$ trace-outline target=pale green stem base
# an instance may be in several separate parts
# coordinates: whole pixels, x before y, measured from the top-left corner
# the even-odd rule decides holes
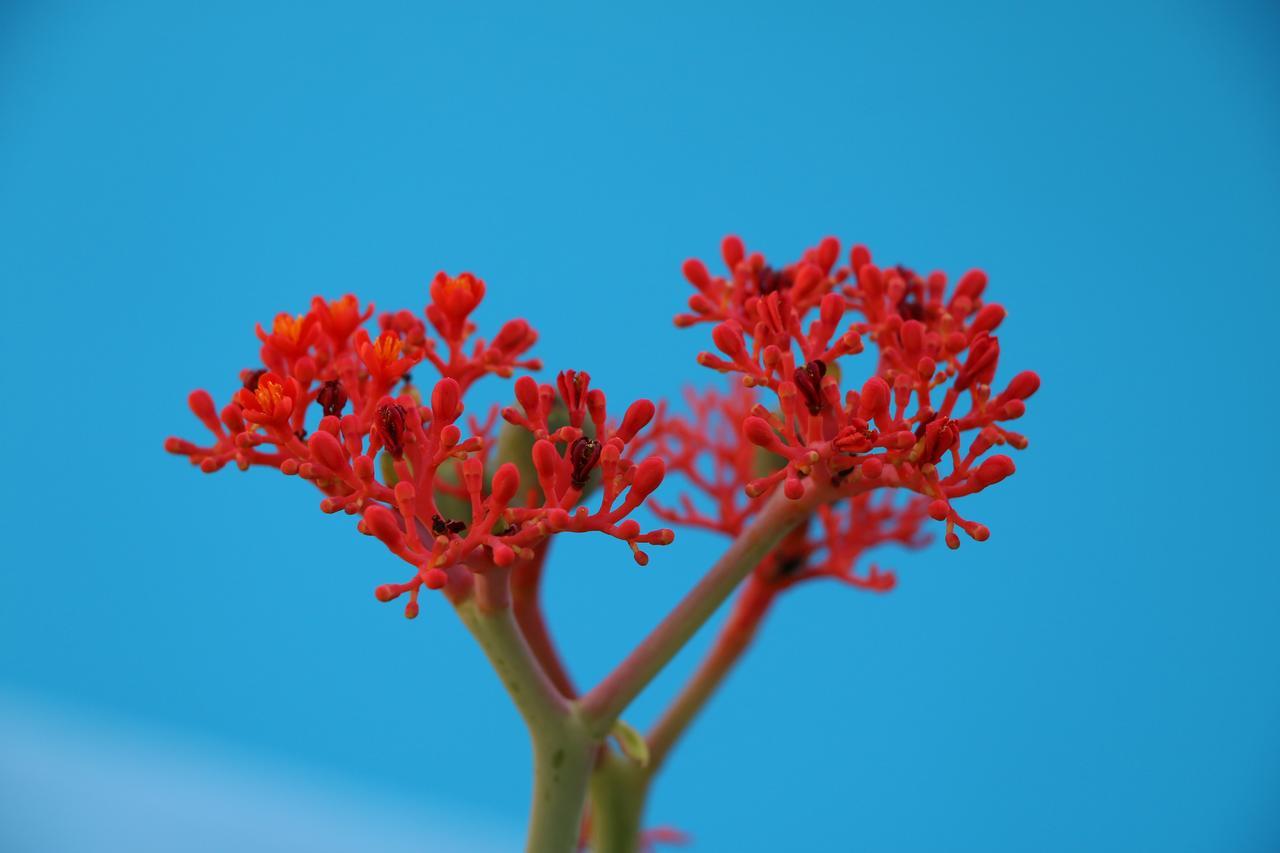
[[[631,759],[607,749],[592,776],[590,788],[592,808],[591,823],[591,853],[636,853],[639,849],[649,778],[648,773]]]
[[[479,642],[520,712],[529,730],[533,744],[534,774],[533,793],[526,848],[529,853],[573,853],[578,849],[579,832],[591,774],[599,742],[592,737],[576,710],[554,687],[533,657],[508,608],[485,610],[469,599],[456,607],[460,617]]]

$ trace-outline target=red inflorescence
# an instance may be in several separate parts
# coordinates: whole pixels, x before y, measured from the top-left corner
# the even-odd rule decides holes
[[[416,570],[407,581],[377,587],[377,598],[387,601],[408,593],[407,616],[417,615],[420,587],[443,588],[459,598],[470,590],[470,573],[533,558],[537,547],[553,533],[598,531],[627,542],[639,564],[648,561],[641,544],[664,545],[674,540],[671,530],[641,531],[638,523],[628,517],[661,483],[666,469],[659,456],[633,462],[638,435],[654,416],[654,404],[644,399],[631,405],[618,425],[609,421],[603,392],[590,388],[587,373],[561,372],[555,389],[524,375],[514,385],[520,408],[503,411],[506,420],[529,434],[527,442],[508,442],[525,454],[498,464],[492,417],[484,425],[471,418],[467,438],[458,423],[464,412],[463,397],[475,381],[490,373],[509,379],[517,368],[540,370],[540,361],[524,357],[538,336],[523,320],[511,320],[489,341],[476,338],[470,316],[485,294],[484,282],[467,272],[453,278],[442,272],[432,281],[425,315],[443,346],[427,336],[425,323],[407,310],[381,316],[375,340],[363,328],[374,312],[349,295],[331,302],[317,297],[305,315],[278,314],[269,332],[259,327],[263,368],[244,371],[233,401],[219,411],[207,391],[192,392],[189,406],[215,437],[209,447],[170,437],[165,446],[210,473],[233,461],[241,470],[260,464],[309,480],[323,492],[322,510],[360,515],[359,530],[376,537]],[[441,374],[425,403],[410,379],[410,371],[426,361]],[[601,495],[593,509],[584,504],[588,479],[598,475]],[[549,425],[558,397],[570,414],[567,426]],[[521,483],[520,468],[535,472],[537,483]]]
[[[966,273],[948,295],[947,278],[938,271],[923,277],[904,267],[879,268],[863,246],[854,246],[847,266],[838,266],[840,243],[829,237],[787,267],[771,268],[760,253],[747,253],[740,238],[728,237],[721,248],[729,276],[713,276],[700,260],[687,261],[683,273],[697,291],[689,300],[690,313],[677,316],[677,326],[713,323],[712,339],[720,354],[701,353],[698,362],[717,371],[741,375],[743,389],[767,389],[777,404],[768,407],[741,390],[695,404],[693,420],[664,422],[653,441],[678,446],[664,451],[686,475],[698,467],[699,454],[715,460],[717,480],[695,482],[719,505],[719,518],[709,519],[687,501],[681,514],[663,509],[666,518],[736,532],[759,503],[743,505],[725,501],[726,483],[734,478],[754,501],[781,486],[789,499],[803,496],[806,478],[821,478],[837,496],[849,497],[880,487],[904,488],[925,499],[927,515],[946,524],[945,541],[958,548],[957,527],[979,542],[989,537],[987,527],[959,516],[954,501],[992,485],[1014,473],[1014,461],[1005,454],[985,455],[995,446],[1025,449],[1027,440],[1004,425],[1025,413],[1025,400],[1037,390],[1040,378],[1030,371],[1017,374],[1001,392],[991,389],[1000,355],[995,331],[1006,315],[1002,306],[982,300],[987,280],[980,270]],[[879,351],[875,372],[855,391],[843,369],[843,357],[862,353],[867,340]],[[715,411],[730,425],[739,424],[744,441],[711,438],[702,423]],[[753,466],[743,444],[759,448],[773,463]]]

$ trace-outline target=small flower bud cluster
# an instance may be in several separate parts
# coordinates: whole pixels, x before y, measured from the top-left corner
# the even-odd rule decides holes
[[[533,558],[535,549],[554,533],[599,531],[626,541],[639,563],[648,562],[640,544],[667,545],[674,537],[669,529],[643,533],[628,517],[662,481],[666,466],[655,456],[634,464],[629,447],[654,415],[654,405],[644,399],[632,405],[618,425],[609,423],[603,393],[590,387],[586,373],[560,373],[559,394],[570,413],[570,425],[552,430],[547,422],[557,391],[524,375],[515,385],[522,410],[503,413],[535,435],[526,458],[501,462],[494,458],[490,427],[470,418],[467,435],[460,423],[467,389],[487,373],[510,378],[517,368],[540,370],[541,363],[524,355],[538,338],[524,320],[511,320],[491,340],[477,339],[470,316],[485,295],[485,283],[467,272],[455,277],[440,272],[432,282],[425,316],[439,340],[428,337],[426,324],[407,310],[380,316],[380,334],[372,340],[364,327],[374,311],[349,295],[330,302],[317,296],[307,314],[278,314],[270,332],[258,327],[263,367],[244,371],[232,401],[219,411],[207,391],[194,391],[189,407],[214,436],[210,447],[171,437],[165,447],[210,473],[233,461],[242,470],[258,464],[311,481],[323,494],[322,511],[359,516],[359,531],[375,537],[416,570],[407,581],[379,586],[375,594],[385,602],[407,594],[406,616],[417,615],[420,588],[443,589],[459,601],[471,592],[471,574]],[[425,361],[441,374],[426,401],[411,383],[410,371]],[[578,506],[590,478],[598,474],[603,490],[595,509]],[[522,485],[519,462],[537,475]],[[588,412],[594,427],[593,438],[582,428]]]
[[[986,526],[961,518],[952,502],[996,483],[1014,473],[1014,461],[1005,454],[985,455],[994,447],[1026,448],[1026,439],[1005,425],[1025,413],[1025,400],[1037,390],[1040,379],[1032,372],[1019,373],[999,393],[992,388],[1000,353],[996,330],[1006,316],[1003,307],[983,300],[987,279],[979,270],[966,273],[949,293],[945,275],[935,272],[923,277],[904,267],[880,268],[864,247],[854,246],[846,266],[837,266],[841,251],[838,241],[829,237],[788,267],[772,268],[759,253],[748,254],[740,239],[729,236],[721,248],[728,276],[713,276],[700,260],[686,261],[684,275],[697,291],[689,300],[690,313],[675,318],[680,327],[713,322],[712,339],[719,354],[700,353],[699,363],[723,373],[740,375],[743,387],[768,389],[776,405],[755,404],[744,418],[734,412],[746,441],[781,460],[772,470],[741,483],[750,498],[766,495],[781,485],[788,498],[799,499],[806,478],[821,477],[846,495],[884,486],[906,488],[928,498],[928,515],[946,524],[946,544],[958,548],[957,527],[979,542],[989,536]],[[874,372],[859,387],[850,383],[847,357],[861,353],[868,342],[879,352]]]

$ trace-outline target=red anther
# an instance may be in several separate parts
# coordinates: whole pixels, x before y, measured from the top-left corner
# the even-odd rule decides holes
[[[406,423],[406,410],[396,402],[385,402],[377,407],[372,429],[384,448],[396,459],[403,458]]]
[[[821,413],[826,406],[826,399],[821,390],[821,382],[826,373],[827,368],[825,363],[821,360],[812,360],[802,368],[796,368],[793,374],[793,381],[810,414],[817,415]]]
[[[723,259],[728,269],[732,272],[742,261],[745,255],[745,248],[741,239],[736,236],[731,235],[724,238],[721,245]]]
[[[372,504],[364,510],[363,519],[366,529],[372,534],[394,550],[402,548],[404,544],[404,535],[394,514],[387,508],[379,504]]]
[[[682,269],[685,278],[692,284],[700,290],[704,290],[711,285],[711,277],[705,265],[701,260],[695,259],[689,259],[684,262]]]
[[[625,443],[632,441],[641,430],[653,419],[656,409],[654,403],[646,399],[641,399],[632,403],[625,414],[622,422],[616,434]]]
[[[602,447],[599,441],[582,436],[576,439],[570,444],[568,458],[572,467],[571,476],[571,485],[578,490],[584,488],[590,476],[591,472],[600,458]]]
[[[946,501],[939,499],[935,499],[929,503],[927,511],[929,516],[937,521],[943,521],[950,515],[950,508]]]
[[[268,372],[266,369],[258,368],[260,369],[247,369],[241,372],[240,377],[244,388],[251,391],[256,391],[260,378]]]
[[[495,505],[504,507],[510,504],[520,487],[520,478],[518,469],[515,464],[509,462],[502,465],[494,475],[492,486],[491,499]]]
[[[434,421],[449,424],[454,422],[461,415],[460,400],[460,389],[457,381],[451,378],[445,378],[437,382],[432,392],[431,405]]]
[[[324,381],[317,393],[316,400],[321,406],[325,416],[340,416],[348,398],[339,379]]]
[[[1006,478],[1015,472],[1015,464],[1009,456],[1001,454],[986,458],[973,474],[977,482],[984,487],[992,485]]]
[[[310,436],[307,443],[314,458],[331,471],[338,472],[344,471],[347,467],[347,458],[346,453],[337,438],[330,433],[323,430],[319,430]]]
[[[979,310],[970,327],[971,332],[992,331],[999,326],[1006,316],[1006,311],[1002,306],[992,303],[988,303]]]
[[[717,348],[731,359],[737,359],[745,357],[746,352],[742,328],[735,322],[726,322],[716,325],[712,330],[712,337]]]

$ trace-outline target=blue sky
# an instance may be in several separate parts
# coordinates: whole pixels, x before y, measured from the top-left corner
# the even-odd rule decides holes
[[[26,792],[23,719],[47,733],[49,769],[62,738],[94,730],[142,755],[146,732],[290,769],[270,779],[325,778],[438,812],[519,828],[528,796],[525,737],[496,680],[438,600],[410,624],[370,594],[399,567],[294,481],[260,472],[203,477],[159,449],[166,434],[199,434],[184,395],[200,385],[224,399],[257,350],[252,324],[351,290],[385,308],[421,308],[435,270],[473,269],[489,283],[482,324],[522,315],[543,333],[537,351],[552,369],[583,368],[616,400],[717,381],[692,362],[706,336],[670,325],[687,295],[678,266],[689,255],[711,257],[727,231],[784,258],[830,234],[869,245],[878,258],[956,273],[980,265],[1010,314],[1002,330],[1003,372],[1035,368],[1045,381],[1023,424],[1032,441],[1014,478],[967,505],[994,533],[987,544],[878,556],[902,574],[887,598],[814,585],[784,602],[746,662],[668,766],[651,818],[689,830],[703,850],[1273,850],[1280,834],[1280,692],[1272,527],[1277,466],[1270,448],[1280,195],[1276,11],[1264,3],[888,4],[512,5],[136,4],[10,4],[0,11],[0,272],[10,326],[0,338],[8,399],[0,435],[9,451],[0,596],[0,687],[18,708],[0,720],[0,783]],[[601,678],[716,557],[721,542],[688,534],[639,570],[618,543],[583,539],[557,543],[549,583],[550,612],[579,682]],[[644,695],[628,719],[645,724],[696,660],[696,647]],[[66,767],[66,791],[110,773]],[[497,381],[477,389],[484,402],[507,398]],[[110,837],[67,849],[125,849]]]

